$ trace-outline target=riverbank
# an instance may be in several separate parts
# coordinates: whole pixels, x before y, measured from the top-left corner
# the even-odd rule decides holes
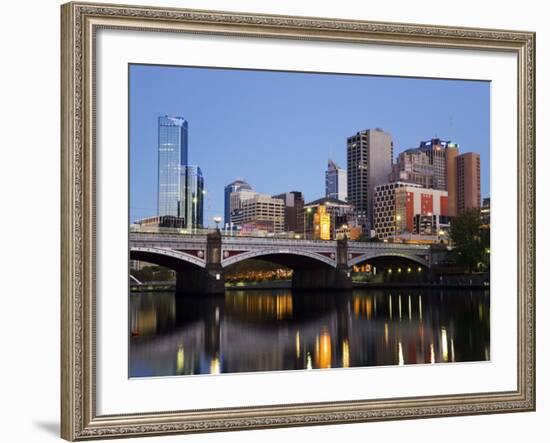
[[[353,282],[353,288],[415,288],[438,289],[490,289],[490,284],[471,280],[458,282]],[[225,286],[226,291],[255,290],[265,290],[288,289],[292,288],[292,280],[277,280],[275,281],[270,281],[229,284]],[[176,287],[174,282],[152,282],[139,285],[130,285],[131,292],[161,292],[174,291]]]
[[[490,284],[474,283],[470,284],[458,283],[442,283],[420,282],[387,282],[383,283],[367,282],[353,282],[353,287],[356,288],[418,288],[439,289],[437,288],[446,289],[490,289]]]

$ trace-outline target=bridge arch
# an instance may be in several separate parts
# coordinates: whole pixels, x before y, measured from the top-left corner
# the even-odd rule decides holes
[[[336,258],[332,259],[329,257],[318,253],[305,250],[295,249],[286,249],[282,250],[279,248],[264,248],[266,249],[250,250],[252,251],[243,252],[228,258],[222,260],[222,267],[226,268],[239,262],[253,258],[264,258],[268,260],[279,256],[283,260],[273,260],[276,261],[284,261],[285,256],[288,257],[304,257],[312,263],[320,263],[325,264],[333,268],[336,268]]]
[[[416,255],[398,252],[381,252],[378,251],[374,252],[370,252],[363,254],[348,261],[348,266],[351,267],[360,263],[370,260],[378,258],[393,257],[397,257],[413,261],[417,263],[426,267],[429,267],[430,265],[428,261]]]
[[[149,247],[144,247],[132,246],[130,249],[130,259],[144,261],[177,270],[181,265],[191,264],[205,269],[206,265],[205,260],[201,260],[200,258],[172,249]]]

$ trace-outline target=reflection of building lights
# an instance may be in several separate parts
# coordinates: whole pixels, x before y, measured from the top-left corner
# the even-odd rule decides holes
[[[316,360],[317,367],[322,368],[330,368],[331,366],[332,353],[331,352],[331,340],[330,336],[328,332],[324,332],[319,336],[317,337],[316,344]]]
[[[434,345],[432,342],[430,345],[430,363],[433,364],[435,363],[435,354]]]
[[[280,320],[292,317],[293,308],[292,299],[292,295],[276,295],[276,317]]]
[[[448,354],[447,337],[447,333],[446,328],[442,327],[441,330],[441,334],[442,354],[442,358],[444,362],[448,362]]]
[[[421,322],[422,320],[422,296],[419,296],[419,318]]]
[[[392,318],[392,298],[390,294],[389,299],[389,317],[391,321]]]
[[[412,304],[411,297],[409,294],[408,299],[408,303],[409,321],[413,320],[412,319]]]
[[[349,347],[349,343],[348,339],[345,339],[342,344],[342,366],[345,368],[349,367],[350,363]]]
[[[312,361],[311,356],[309,352],[307,352],[306,359],[306,369],[311,370],[312,368]]]
[[[402,304],[401,295],[399,295],[398,298],[398,303],[399,317],[401,320],[402,316]]]
[[[455,339],[451,338],[451,361],[454,362],[455,362],[455,355],[454,344],[454,340]]]
[[[182,344],[181,343],[178,347],[176,361],[176,371],[179,375],[183,373],[184,365],[184,348]]]
[[[403,350],[401,341],[399,341],[398,346],[398,365],[404,365],[404,361]]]
[[[384,326],[384,341],[387,348],[389,341],[389,327],[388,323],[385,323]]]
[[[217,355],[211,360],[210,367],[210,373],[213,374],[219,374],[220,372],[220,362],[218,357]]]
[[[300,358],[300,335],[298,330],[296,333],[295,346],[296,344],[296,357],[299,358]]]

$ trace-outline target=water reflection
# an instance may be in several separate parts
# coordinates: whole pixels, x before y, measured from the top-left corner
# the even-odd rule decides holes
[[[157,376],[347,367],[489,360],[490,356],[489,313],[489,291],[447,290],[443,291],[423,290],[398,291],[392,290],[357,290],[341,293],[293,293],[290,289],[249,291],[228,291],[224,298],[179,297],[172,293],[151,293],[131,294],[130,377]]]

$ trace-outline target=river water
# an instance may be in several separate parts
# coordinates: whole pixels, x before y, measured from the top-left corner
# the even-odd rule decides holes
[[[443,363],[490,360],[490,299],[488,290],[378,289],[355,289],[350,292],[293,293],[291,289],[273,290],[231,290],[221,297],[183,297],[171,292],[131,293],[130,298],[130,377],[160,376],[313,369],[389,365]]]

